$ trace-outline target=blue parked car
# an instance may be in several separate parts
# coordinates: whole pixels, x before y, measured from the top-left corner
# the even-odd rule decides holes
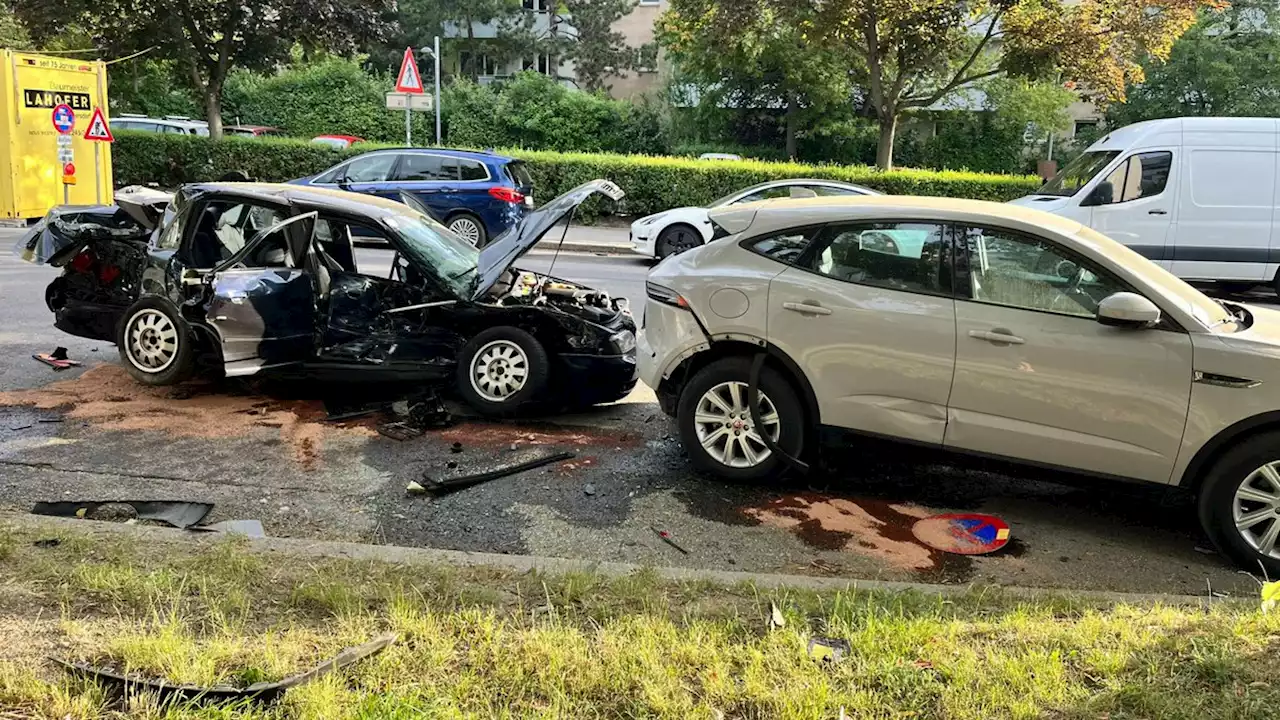
[[[372,151],[350,159],[318,174],[290,181],[294,184],[328,187],[375,195],[398,201],[403,190],[423,202],[437,219],[462,238],[480,247],[518,222],[533,205],[532,179],[522,161],[490,153],[430,148],[404,148]]]

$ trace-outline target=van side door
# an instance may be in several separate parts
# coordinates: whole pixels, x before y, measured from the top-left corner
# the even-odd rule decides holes
[[[1082,203],[1090,213],[1086,224],[1167,268],[1172,260],[1171,229],[1176,221],[1178,176],[1176,172],[1179,152],[1172,147],[1139,150],[1123,158],[1093,189]]]

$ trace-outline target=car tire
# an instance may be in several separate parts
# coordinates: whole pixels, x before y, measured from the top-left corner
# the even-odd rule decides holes
[[[1258,283],[1235,281],[1221,281],[1217,283],[1217,287],[1222,291],[1229,294],[1243,294],[1251,291]]]
[[[487,242],[487,233],[483,222],[476,216],[470,213],[460,212],[450,217],[446,227],[477,248],[483,247]]]
[[[495,417],[508,417],[529,409],[540,399],[548,385],[550,374],[550,361],[545,348],[535,337],[518,328],[503,326],[488,329],[476,335],[460,351],[457,368],[457,381],[460,392],[467,403],[483,415]]]
[[[1255,435],[1227,451],[1209,470],[1201,487],[1198,500],[1199,519],[1204,530],[1217,548],[1246,571],[1257,573],[1264,568],[1271,577],[1280,576],[1280,540],[1274,536],[1280,535],[1280,481],[1273,478],[1280,478],[1280,431]],[[1240,518],[1260,518],[1255,523],[1242,529],[1238,527]],[[1271,553],[1265,554],[1259,551],[1259,546],[1269,540],[1272,544]],[[1268,502],[1264,497],[1268,490],[1274,499]],[[1266,477],[1264,468],[1271,468],[1271,478]]]
[[[724,479],[743,482],[757,481],[780,475],[787,465],[777,454],[769,451],[752,428],[746,398],[751,361],[744,357],[730,357],[713,362],[695,374],[682,390],[677,407],[676,419],[681,440],[695,469]],[[807,430],[804,410],[793,387],[780,373],[767,365],[761,371],[758,390],[761,396],[760,409],[766,420],[768,415],[777,413],[776,430],[770,430],[776,444],[792,457],[798,457],[803,452]],[[718,429],[715,422],[699,422],[699,417],[727,416]],[[738,393],[736,404],[733,393],[735,388]]]
[[[657,259],[662,260],[669,256],[687,251],[703,244],[702,234],[695,227],[682,223],[677,223],[664,228],[658,236],[655,247]]]
[[[190,377],[194,368],[194,339],[189,325],[182,317],[177,307],[167,300],[156,296],[148,296],[138,300],[125,312],[117,330],[117,341],[121,362],[132,377],[140,383],[153,386],[164,386],[177,384]]]

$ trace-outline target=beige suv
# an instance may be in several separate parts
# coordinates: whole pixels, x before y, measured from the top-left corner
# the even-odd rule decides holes
[[[1200,520],[1218,546],[1248,569],[1280,569],[1280,311],[1212,300],[1133,251],[1078,223],[1034,210],[983,202],[915,197],[862,197],[770,201],[712,211],[718,240],[664,261],[651,271],[638,360],[642,379],[656,390],[664,410],[677,418],[682,440],[695,466],[725,478],[746,480],[770,476],[813,455],[820,426],[968,454],[1099,476],[1181,486],[1198,491]],[[756,356],[763,356],[754,388],[749,381]]]

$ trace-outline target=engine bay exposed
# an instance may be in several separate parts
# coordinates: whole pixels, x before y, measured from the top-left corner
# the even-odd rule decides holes
[[[606,292],[582,287],[566,281],[527,271],[510,269],[495,285],[485,299],[500,306],[524,305],[538,307],[549,306],[565,310],[594,323],[611,327],[621,315],[629,314],[627,299],[613,298]]]

